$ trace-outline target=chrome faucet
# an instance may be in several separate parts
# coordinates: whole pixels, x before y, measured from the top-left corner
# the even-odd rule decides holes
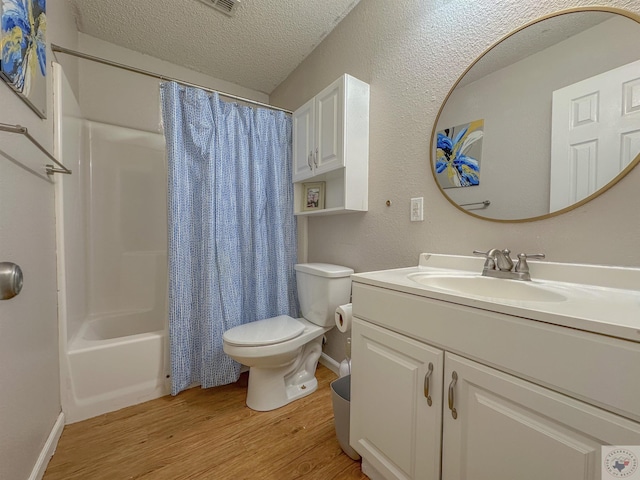
[[[518,261],[514,269],[514,263],[510,256],[510,250],[506,249],[500,250],[495,248],[485,252],[474,250],[473,254],[484,256],[486,260],[483,268],[482,275],[497,278],[510,279],[527,281],[531,280],[527,258],[545,258],[545,254],[527,254],[521,253],[517,255]]]

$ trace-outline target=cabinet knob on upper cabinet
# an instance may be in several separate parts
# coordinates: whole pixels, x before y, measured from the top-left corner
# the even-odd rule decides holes
[[[313,154],[311,150],[307,158],[307,163],[309,167],[310,170],[313,170],[312,161],[312,159],[311,161]]]
[[[453,419],[457,419],[457,412],[454,406],[454,389],[458,379],[457,371],[452,371],[452,380],[449,386],[448,393],[448,405],[452,415]]]

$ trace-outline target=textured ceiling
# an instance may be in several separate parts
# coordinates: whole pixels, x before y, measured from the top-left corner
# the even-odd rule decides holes
[[[360,0],[241,0],[234,17],[229,17],[196,0],[69,0],[75,7],[78,29],[85,34],[249,88],[269,95],[349,12]]]

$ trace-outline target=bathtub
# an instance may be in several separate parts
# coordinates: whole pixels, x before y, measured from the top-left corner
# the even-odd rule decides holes
[[[70,343],[66,357],[66,373],[67,393],[65,414],[67,423],[72,423],[166,395],[170,390],[167,376],[168,364],[165,323],[166,319],[152,311],[135,311],[108,315],[91,318],[84,322]]]
[[[74,175],[55,177],[56,240],[58,269],[58,301],[61,402],[67,423],[72,423],[168,394],[166,333],[167,313],[167,264],[166,183],[167,173],[164,136],[159,132],[154,133],[85,119],[72,89],[58,64],[53,64],[55,96],[54,153],[73,168]]]

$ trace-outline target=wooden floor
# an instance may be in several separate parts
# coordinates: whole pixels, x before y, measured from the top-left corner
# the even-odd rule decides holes
[[[45,473],[44,480],[122,480],[126,479],[163,480],[201,479],[232,480],[271,480],[306,479],[329,480],[368,479],[361,471],[359,463],[352,460],[340,450],[334,430],[330,383],[337,376],[319,364],[317,374],[319,388],[313,394],[271,412],[254,412],[245,405],[247,373],[236,384],[210,389],[193,388],[174,397],[168,396],[64,427],[56,452]]]

